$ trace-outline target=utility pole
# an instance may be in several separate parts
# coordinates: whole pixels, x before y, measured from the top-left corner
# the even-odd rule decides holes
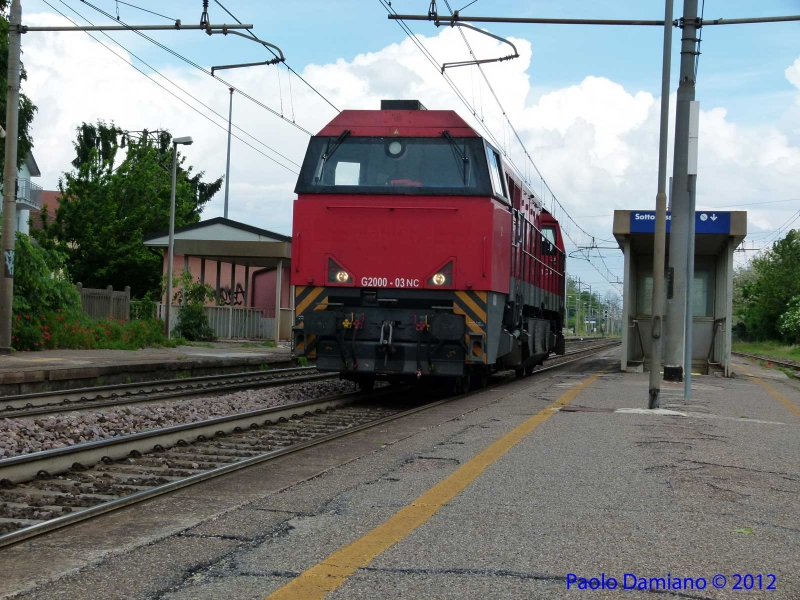
[[[245,36],[237,31],[252,29],[253,24],[213,25],[207,22],[199,25],[183,25],[179,20],[173,25],[140,25],[64,26],[26,26],[21,24],[21,0],[12,0],[9,18],[9,32],[8,63],[6,100],[7,104],[3,198],[2,256],[3,272],[0,278],[0,354],[9,354],[11,350],[16,214],[16,193],[18,142],[18,116],[20,81],[21,35],[29,32],[126,31],[155,31],[200,30],[208,34],[233,34],[252,39],[262,44],[266,44],[251,34]]]
[[[232,87],[228,89],[230,93],[229,114],[227,146],[227,158],[226,167],[225,186],[224,209],[224,218],[228,219],[229,196],[230,174],[231,141],[232,115],[232,107],[234,88]]]
[[[691,102],[695,100],[695,74],[697,19],[697,0],[684,0],[684,12],[681,20],[682,36],[680,74],[677,98],[673,168],[672,213],[671,212],[669,267],[670,281],[668,297],[666,349],[664,367],[664,379],[668,381],[683,381],[683,356],[685,336],[687,287],[687,268],[690,220],[695,216],[689,213],[690,198],[688,177],[689,161],[689,143]]]
[[[8,40],[7,98],[4,175],[3,184],[3,214],[2,237],[3,273],[0,279],[0,354],[11,354],[12,317],[14,274],[14,255],[16,228],[16,196],[18,145],[18,123],[20,80],[21,35],[17,27],[21,22],[21,7],[20,0],[11,0]]]
[[[666,180],[669,120],[669,94],[671,63],[673,0],[666,0],[663,51],[658,176],[658,189],[656,199],[656,216],[654,240],[653,284],[651,338],[651,358],[650,363],[648,408],[654,409],[660,406],[660,373],[662,358],[662,335],[664,328],[663,318],[664,308],[664,281],[666,238],[666,211],[667,207]]]

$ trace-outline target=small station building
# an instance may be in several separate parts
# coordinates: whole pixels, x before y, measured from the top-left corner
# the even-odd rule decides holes
[[[693,321],[692,370],[704,374],[717,370],[729,377],[730,371],[732,320],[732,294],[734,251],[747,235],[747,211],[724,212],[718,211],[697,211],[695,215],[695,264],[692,295]],[[653,286],[653,267],[655,220],[655,211],[617,210],[614,212],[613,233],[624,256],[623,324],[621,358],[621,370],[626,371],[641,371],[650,369]],[[670,213],[667,213],[667,251],[669,248]],[[668,287],[665,280],[665,295]]]
[[[273,339],[289,340],[293,321],[292,292],[290,283],[291,237],[229,219],[218,217],[176,229],[174,239],[174,275],[178,276],[185,271],[190,272],[195,280],[211,285],[216,293],[215,299],[208,302],[208,306],[230,307],[234,309],[246,309],[252,314],[256,308],[264,319],[275,319]],[[143,238],[146,246],[163,250],[163,274],[167,273],[168,232],[160,232]]]

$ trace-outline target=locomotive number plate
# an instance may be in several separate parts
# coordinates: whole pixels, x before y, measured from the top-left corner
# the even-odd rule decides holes
[[[393,279],[385,277],[362,277],[360,282],[363,287],[383,287],[406,288],[417,288],[421,286],[420,279],[398,277]]]

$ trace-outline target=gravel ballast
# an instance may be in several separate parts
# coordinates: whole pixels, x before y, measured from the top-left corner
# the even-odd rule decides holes
[[[181,400],[155,401],[150,404],[107,407],[97,412],[74,412],[42,417],[0,419],[0,459],[150,430],[200,421],[245,412],[355,391],[358,387],[351,382],[336,380],[291,384],[281,387],[240,391],[221,396],[213,396]]]

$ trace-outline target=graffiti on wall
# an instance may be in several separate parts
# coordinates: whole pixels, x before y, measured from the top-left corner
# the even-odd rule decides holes
[[[245,296],[245,292],[242,287],[241,283],[237,283],[232,291],[230,286],[220,287],[217,291],[217,304],[221,306],[226,306],[230,305],[239,306],[244,304]]]

